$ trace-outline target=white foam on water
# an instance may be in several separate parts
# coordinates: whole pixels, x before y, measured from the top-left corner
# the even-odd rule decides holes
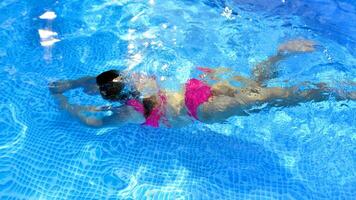
[[[41,19],[52,20],[56,18],[57,16],[55,12],[51,11],[48,11],[44,13],[40,16],[38,17]]]
[[[41,39],[47,39],[51,37],[59,35],[57,33],[50,30],[40,29],[39,28],[38,32]]]
[[[59,33],[50,30],[40,29],[38,31],[39,37],[40,35],[41,40],[40,42],[41,46],[47,47],[51,46],[57,42],[61,41],[60,40],[60,39],[54,37],[59,35],[57,34]]]
[[[41,46],[47,47],[51,46],[57,42],[61,41],[60,40],[55,38],[51,38],[53,39],[42,41],[40,42]]]

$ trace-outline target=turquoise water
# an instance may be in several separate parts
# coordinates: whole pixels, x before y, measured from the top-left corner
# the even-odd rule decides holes
[[[248,116],[234,116],[221,123],[211,124],[195,123],[179,129],[153,128],[134,125],[120,125],[113,127],[95,129],[85,126],[62,110],[50,95],[47,86],[50,81],[61,79],[73,79],[88,75],[94,75],[112,68],[156,75],[162,87],[175,90],[189,78],[196,75],[195,66],[228,67],[248,77],[253,65],[275,53],[279,44],[292,38],[306,38],[318,42],[318,48],[316,52],[294,56],[280,64],[279,77],[271,81],[271,85],[286,85],[285,80],[292,84],[302,81],[325,82],[336,86],[340,82],[348,80],[356,81],[355,34],[356,5],[351,1],[322,0],[318,1],[273,1],[268,2],[247,0],[231,1],[166,0],[56,1],[26,1],[6,0],[0,2],[0,101],[0,199],[345,199],[353,199],[356,195],[356,133],[355,102],[330,100],[325,102],[311,102],[288,108],[273,108]],[[86,104],[108,103],[97,98],[81,95],[79,90],[69,94],[71,101]],[[50,11],[57,15],[53,20],[39,19],[43,14]],[[51,36],[40,36],[41,30],[50,30]]]

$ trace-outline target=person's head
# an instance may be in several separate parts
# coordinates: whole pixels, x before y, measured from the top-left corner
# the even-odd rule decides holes
[[[100,74],[96,77],[96,82],[99,87],[100,93],[103,98],[110,101],[115,101],[124,102],[132,98],[136,98],[139,96],[139,92],[130,87],[128,87],[124,77],[122,75],[119,70],[110,70],[104,72]]]

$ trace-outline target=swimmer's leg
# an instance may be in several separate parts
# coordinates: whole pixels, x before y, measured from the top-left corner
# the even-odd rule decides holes
[[[243,76],[235,76],[231,79],[237,82],[239,82],[243,85],[241,86],[248,87],[256,87],[260,86],[259,83],[252,79],[247,78]]]
[[[213,96],[228,96],[232,97],[235,96],[237,89],[237,88],[229,84],[229,82],[225,81],[221,81],[211,86],[211,88]]]
[[[259,86],[259,85],[256,81],[246,77],[239,75],[235,75],[234,77],[235,72],[232,69],[224,67],[220,67],[212,69],[213,68],[203,67],[196,67],[199,71],[203,72],[199,77],[204,80],[208,78],[215,81],[219,81],[216,85],[220,87],[224,87],[224,90],[228,89],[229,90],[233,89],[234,87],[227,82],[231,81],[235,81],[241,83],[243,87],[248,86]],[[224,80],[218,77],[219,74],[224,74],[228,73],[232,76],[226,80]]]
[[[222,79],[218,77],[218,75],[228,73],[232,73],[232,69],[224,67],[220,67],[214,68],[204,67],[198,66],[196,69],[203,73],[198,76],[202,79],[205,80],[208,78],[211,80],[219,81]]]
[[[208,123],[218,122],[234,115],[245,116],[254,113],[260,112],[262,109],[274,107],[285,107],[296,106],[302,103],[313,101],[315,102],[326,101],[332,98],[336,99],[337,101],[348,100],[356,100],[356,91],[342,91],[339,89],[330,88],[324,83],[314,84],[305,83],[294,86],[285,88],[279,87],[240,88],[239,88],[235,96],[221,95],[216,96],[210,101],[203,104],[199,109],[199,114],[198,116],[201,121]],[[304,89],[305,87],[309,87],[309,89]],[[265,106],[259,107],[262,105],[267,105]]]
[[[268,59],[257,64],[257,65],[253,67],[252,72],[252,79],[258,83],[260,85],[265,85],[265,83],[269,80],[277,77],[277,66],[278,62],[286,58],[286,56],[279,54],[277,54],[277,55],[269,57]]]
[[[237,91],[242,89],[243,88],[260,88],[260,85],[254,80],[247,78],[243,76],[237,75],[238,76],[234,76],[230,79],[223,81],[217,82],[216,84],[212,85],[212,91],[214,96],[224,95],[227,96],[233,97],[235,96]],[[233,81],[237,82],[241,84],[241,86],[237,87],[231,85],[229,81]]]
[[[303,103],[311,101],[318,102],[329,100],[331,97],[338,101],[347,100],[356,100],[356,91],[348,91],[329,87],[324,83],[313,84],[305,83],[296,86],[285,88],[265,88],[266,100],[269,105],[277,107],[284,106],[288,107],[289,106],[294,106],[300,104],[298,103]],[[306,86],[310,89],[301,89]]]
[[[252,79],[256,81],[259,85],[263,86],[269,80],[274,78],[278,76],[277,72],[278,72],[277,66],[279,62],[285,59],[289,56],[293,55],[297,53],[302,53],[311,52],[315,50],[315,44],[314,42],[310,40],[300,39],[296,39],[294,40],[288,41],[282,44],[278,47],[278,51],[276,55],[272,56],[253,67],[252,72]]]

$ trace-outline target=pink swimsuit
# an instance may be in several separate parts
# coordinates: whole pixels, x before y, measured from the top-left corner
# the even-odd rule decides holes
[[[187,107],[188,113],[188,114],[196,119],[198,119],[197,114],[197,110],[200,105],[208,101],[208,100],[212,95],[211,87],[205,83],[197,79],[192,78],[194,79],[187,80],[189,81],[185,84],[185,106]]]
[[[185,105],[188,111],[189,115],[198,120],[197,111],[198,107],[202,104],[208,101],[208,100],[212,95],[211,87],[205,83],[197,79],[194,78],[187,81],[185,85]],[[145,125],[155,127],[159,127],[159,121],[162,119],[164,123],[168,126],[167,120],[165,116],[165,109],[167,102],[167,97],[160,91],[158,95],[160,98],[160,104],[154,108],[148,117],[146,117],[146,121],[142,124]],[[138,112],[144,114],[144,107],[142,103],[138,100],[135,99],[131,99],[126,102],[126,105],[131,106]]]
[[[160,91],[158,95],[160,99],[160,101],[159,105],[154,108],[153,109],[148,117],[146,117],[146,119],[144,123],[142,124],[145,125],[155,127],[159,127],[159,122],[162,117],[163,122],[168,125],[166,122],[167,122],[167,119],[165,117],[165,107],[167,103],[167,97],[161,92]],[[138,112],[142,114],[144,114],[144,108],[143,104],[139,101],[135,99],[131,99],[126,102],[126,105],[131,106]]]

